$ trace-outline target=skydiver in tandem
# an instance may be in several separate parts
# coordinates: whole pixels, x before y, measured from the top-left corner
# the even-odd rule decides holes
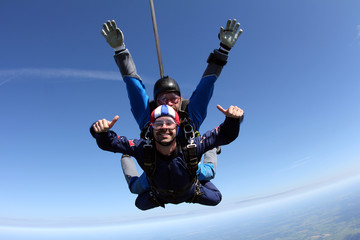
[[[182,125],[199,135],[198,131],[207,114],[207,108],[214,90],[214,85],[222,70],[223,66],[227,63],[228,55],[243,30],[239,28],[241,25],[234,20],[228,20],[225,28],[221,27],[218,36],[220,40],[220,46],[211,53],[207,60],[208,65],[204,72],[200,81],[189,100],[182,98],[179,85],[173,78],[166,76],[162,77],[154,84],[153,93],[154,100],[150,101],[143,83],[136,70],[135,64],[129,50],[125,46],[123,33],[117,26],[114,20],[105,22],[101,32],[108,43],[115,51],[114,58],[125,82],[133,115],[137,122],[140,129],[145,133],[148,128],[151,112],[158,106],[166,104],[172,107],[179,115]],[[126,154],[121,157],[121,163],[124,174],[130,190],[133,194],[141,194],[149,190],[150,186],[148,176],[144,173],[139,177],[134,161]],[[200,181],[207,181],[213,179],[216,172],[217,156],[220,152],[220,148],[213,148],[205,152],[203,163],[199,164],[196,174]]]
[[[165,208],[165,204],[178,204],[183,202],[192,203],[197,203],[210,206],[215,206],[221,201],[222,196],[219,190],[208,180],[199,181],[196,171],[199,162],[203,153],[218,146],[228,144],[236,139],[239,133],[240,128],[240,124],[243,118],[243,110],[235,106],[231,106],[226,110],[218,105],[218,109],[225,115],[225,121],[216,128],[207,132],[201,137],[192,138],[192,143],[188,144],[186,139],[180,137],[181,125],[178,113],[171,107],[167,105],[158,106],[151,114],[149,130],[143,139],[128,139],[123,136],[119,136],[114,132],[110,130],[118,120],[120,116],[115,116],[111,122],[105,119],[97,121],[91,126],[90,131],[100,148],[106,151],[117,152],[130,155],[134,157],[147,176],[150,188],[138,195],[135,204],[140,210],[146,210],[161,206]]]

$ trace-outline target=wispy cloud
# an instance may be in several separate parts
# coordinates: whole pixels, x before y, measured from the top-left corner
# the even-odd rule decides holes
[[[21,70],[21,69],[17,71],[1,70],[0,71],[0,86],[6,83],[7,82],[8,82],[15,78],[20,76],[21,75],[22,75],[24,70]],[[5,79],[2,79],[3,78]]]
[[[307,157],[306,157],[296,161],[294,161],[290,168],[292,169],[297,168],[306,164],[310,161],[311,157],[309,156]]]
[[[290,189],[284,191],[266,195],[253,197],[235,202],[237,205],[244,207],[258,204],[259,203],[267,202],[288,197],[297,195],[303,193],[309,192],[315,190],[338,183],[345,182],[346,180],[350,180],[356,178],[358,182],[360,175],[360,169],[357,167],[347,171],[341,172],[337,175],[333,175],[313,183]]]
[[[0,86],[10,81],[20,77],[24,77],[28,76],[28,77],[51,78],[64,78],[91,79],[112,80],[122,80],[121,74],[116,71],[98,71],[90,70],[68,69],[57,69],[45,68],[41,69],[33,68],[23,68],[21,69],[14,69],[0,70]]]
[[[358,25],[357,26],[357,38],[360,39],[360,24]]]
[[[122,82],[122,77],[120,71],[100,71],[92,70],[70,69],[41,68],[22,68],[18,69],[0,69],[0,86],[1,86],[10,81],[26,77],[33,77],[51,79],[56,79],[58,78],[75,80],[75,79],[84,81],[85,80],[121,80]],[[158,78],[156,77],[142,76],[142,82],[146,85],[151,85],[151,89],[155,82]],[[191,90],[190,94],[194,86],[189,85],[191,84],[186,84],[182,83],[182,89]]]
[[[292,163],[291,165],[279,170],[278,173],[281,173],[296,169],[297,168],[298,168],[307,164],[311,159],[311,158],[312,157],[308,156],[306,157],[305,157],[301,159],[297,160],[293,162]]]

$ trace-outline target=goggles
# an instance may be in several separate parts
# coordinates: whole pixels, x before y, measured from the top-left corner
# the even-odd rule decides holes
[[[177,104],[180,100],[180,96],[178,94],[174,93],[165,93],[160,95],[159,95],[157,99],[157,101],[156,99],[158,105],[165,105],[169,102],[174,103],[172,104]]]
[[[164,124],[167,129],[171,130],[175,129],[177,125],[175,121],[168,119],[164,120],[156,120],[152,123],[152,127],[156,130],[158,130],[162,128],[164,128]]]

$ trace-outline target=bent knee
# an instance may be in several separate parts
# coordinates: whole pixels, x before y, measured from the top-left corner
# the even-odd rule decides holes
[[[161,206],[153,200],[152,199],[149,194],[149,192],[146,192],[141,194],[136,198],[135,205],[136,207],[143,211],[158,207]]]
[[[216,198],[216,200],[214,202],[214,206],[218,205],[222,200],[222,195],[219,191]]]
[[[211,206],[215,206],[219,204],[222,200],[222,194],[219,192],[217,192],[217,193],[213,195],[209,200],[208,198],[205,204]]]

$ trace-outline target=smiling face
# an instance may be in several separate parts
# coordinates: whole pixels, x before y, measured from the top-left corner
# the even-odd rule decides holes
[[[153,123],[153,133],[155,141],[159,143],[160,145],[167,146],[169,145],[175,140],[176,136],[176,131],[177,131],[176,127],[177,125],[173,118],[168,116],[164,116],[157,118]]]

